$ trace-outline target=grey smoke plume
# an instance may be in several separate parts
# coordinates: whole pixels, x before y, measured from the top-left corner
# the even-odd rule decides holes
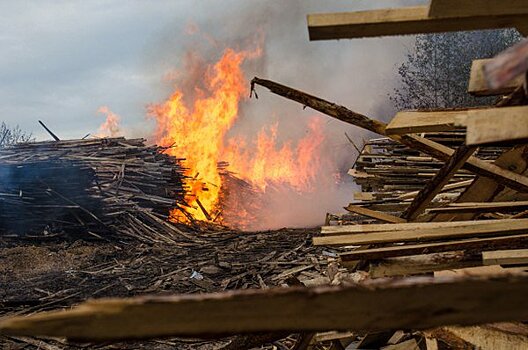
[[[161,57],[173,56],[186,58],[180,62],[187,62],[194,52],[200,52],[200,60],[193,56],[195,62],[205,59],[212,62],[218,59],[225,47],[245,47],[264,36],[263,56],[255,61],[251,61],[244,66],[248,81],[253,76],[268,78],[346,106],[354,110],[379,119],[387,119],[392,112],[387,96],[396,80],[396,68],[401,61],[405,49],[410,43],[409,38],[402,38],[309,42],[305,17],[307,13],[368,9],[373,6],[372,1],[359,1],[344,5],[342,1],[328,1],[322,2],[294,0],[279,2],[231,1],[207,4],[210,14],[213,7],[214,16],[196,17],[172,32],[181,34],[173,37],[166,36],[160,44],[164,53]],[[319,225],[324,222],[326,212],[343,212],[342,207],[352,200],[354,186],[346,174],[356,156],[356,152],[345,136],[345,131],[359,147],[368,135],[359,129],[328,117],[320,117],[325,118],[323,123],[325,139],[318,156],[325,160],[313,182],[313,190],[302,192],[281,184],[275,184],[258,197],[258,201],[265,204],[252,213],[253,221],[245,229],[259,230],[286,227],[306,227]],[[321,114],[311,110],[304,110],[296,103],[271,94],[260,88],[258,92],[260,98],[242,102],[240,117],[230,134],[254,138],[262,127],[278,121],[279,125],[279,140],[296,142],[306,134],[309,118]],[[185,91],[192,91],[193,84],[199,84],[200,70],[198,65],[186,64],[188,75],[184,81]],[[412,1],[379,1],[373,4],[377,7],[417,3]],[[167,64],[158,57],[154,58],[157,67]],[[182,34],[184,30],[189,31],[194,35]],[[236,218],[227,218],[236,225]],[[252,198],[246,198],[249,204]]]

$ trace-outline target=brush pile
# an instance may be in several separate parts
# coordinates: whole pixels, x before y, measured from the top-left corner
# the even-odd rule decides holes
[[[69,235],[102,237],[111,234],[125,235],[147,242],[172,242],[171,236],[178,233],[178,229],[167,222],[171,210],[185,206],[184,196],[185,190],[183,168],[179,159],[166,155],[161,147],[145,145],[145,139],[104,138],[98,139],[26,143],[0,149],[0,233],[3,237],[25,235],[43,237]]]

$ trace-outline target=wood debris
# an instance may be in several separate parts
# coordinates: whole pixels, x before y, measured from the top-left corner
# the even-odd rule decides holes
[[[55,350],[58,340],[40,341],[28,336],[56,337],[87,341],[110,341],[172,337],[158,342],[185,349],[186,340],[197,348],[208,343],[195,337],[234,337],[216,341],[212,349],[256,348],[302,350],[359,348],[394,349],[519,349],[527,347],[528,237],[528,151],[526,125],[526,40],[494,59],[474,62],[469,91],[479,95],[504,94],[494,107],[422,111],[400,111],[388,125],[339,105],[270,80],[254,78],[250,86],[262,85],[274,93],[334,118],[383,136],[365,142],[361,150],[351,141],[360,154],[350,172],[361,189],[346,207],[347,214],[329,214],[325,225],[313,236],[309,230],[244,234],[221,227],[189,233],[167,222],[167,209],[185,207],[182,169],[176,159],[163,158],[159,151],[134,140],[58,141],[36,148],[26,145],[0,152],[0,169],[14,170],[38,164],[39,171],[77,174],[74,182],[64,183],[58,175],[46,176],[57,181],[16,193],[13,188],[0,188],[0,205],[13,204],[0,214],[9,217],[26,207],[43,212],[61,225],[65,218],[50,214],[57,206],[75,214],[67,225],[88,226],[98,236],[97,225],[104,225],[149,244],[123,253],[126,258],[117,260],[115,250],[100,264],[65,271],[54,280],[60,284],[71,277],[78,286],[53,290],[48,275],[14,283],[3,294],[4,318],[0,320],[0,333],[10,341]],[[311,40],[492,28],[515,27],[527,33],[528,9],[524,1],[510,0],[500,2],[432,0],[429,6],[308,16],[308,26]],[[155,193],[144,176],[165,182],[152,186],[166,193]],[[164,177],[150,172],[151,167],[176,175]],[[40,223],[38,215],[25,223],[37,227]],[[85,292],[104,299],[87,301]],[[85,146],[91,150],[81,154],[74,150]],[[120,226],[111,222],[111,217],[119,217]],[[90,284],[91,278],[104,283]],[[182,293],[168,296],[164,291]],[[215,216],[201,208],[207,217]]]

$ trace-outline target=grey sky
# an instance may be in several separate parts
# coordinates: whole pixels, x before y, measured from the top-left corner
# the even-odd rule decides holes
[[[265,64],[249,75],[259,74],[316,93],[365,112],[374,111],[386,97],[386,89],[394,83],[396,66],[400,61],[409,39],[400,38],[321,42],[308,42],[305,15],[312,12],[327,12],[413,4],[421,1],[389,1],[251,0],[211,0],[135,1],[129,0],[41,1],[1,0],[0,47],[0,119],[33,132],[39,138],[48,138],[35,121],[42,119],[62,138],[76,138],[95,131],[104,118],[95,111],[104,104],[122,117],[124,126],[132,136],[148,135],[152,123],[145,120],[145,105],[162,100],[170,93],[170,87],[161,79],[169,69],[180,68],[181,58],[192,42],[185,33],[186,25],[193,23],[222,42],[235,42],[261,26],[266,34]],[[266,109],[280,108],[282,102],[267,98],[254,107],[253,114],[267,114]]]

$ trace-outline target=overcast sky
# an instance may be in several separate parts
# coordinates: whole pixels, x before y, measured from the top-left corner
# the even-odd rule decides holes
[[[265,63],[253,72],[246,72],[249,78],[257,74],[318,94],[366,113],[377,111],[386,101],[386,92],[395,82],[395,71],[411,41],[407,38],[396,38],[308,42],[305,16],[309,13],[365,9],[423,2],[418,0],[399,1],[285,0],[180,0],[134,1],[130,0],[50,1],[0,0],[0,11],[3,17],[0,23],[0,119],[34,133],[40,140],[49,138],[38,126],[37,120],[42,118],[61,138],[77,138],[96,130],[104,118],[95,111],[104,104],[122,117],[124,126],[133,137],[148,134],[152,124],[145,119],[145,105],[161,101],[170,94],[170,88],[162,77],[171,70],[181,68],[183,55],[193,42],[184,31],[191,22],[218,40],[218,46],[209,49],[208,54],[220,55],[223,43],[228,45],[261,30],[266,34]],[[269,98],[255,107],[255,114],[264,114],[281,103]]]

